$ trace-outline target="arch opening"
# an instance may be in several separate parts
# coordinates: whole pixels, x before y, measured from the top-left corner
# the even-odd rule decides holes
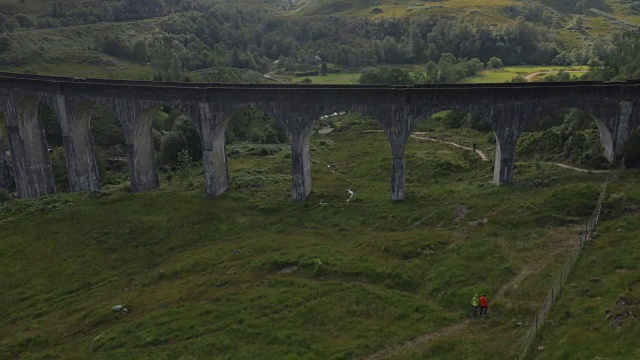
[[[539,185],[547,183],[551,173],[556,172],[561,168],[572,171],[577,175],[583,173],[606,172],[611,166],[609,157],[613,156],[613,143],[611,135],[602,121],[587,112],[574,108],[566,108],[559,111],[536,119],[527,124],[517,141],[515,154],[516,162],[516,169],[521,182],[526,183],[532,181]]]
[[[229,187],[234,191],[242,191],[260,192],[275,198],[288,198],[284,189],[289,189],[285,184],[291,184],[291,160],[292,154],[289,136],[286,128],[280,120],[263,111],[252,109],[240,109],[227,114],[222,118],[219,131],[215,139],[210,139],[212,143],[214,162],[214,175],[225,189]]]
[[[406,150],[407,166],[407,178],[408,188],[412,191],[418,191],[427,181],[436,182],[444,178],[465,181],[470,179],[485,178],[490,174],[493,157],[496,150],[495,136],[491,124],[481,116],[475,113],[454,109],[438,112],[419,120],[409,139]]]
[[[165,171],[186,167],[194,163],[202,162],[202,144],[199,137],[197,127],[191,118],[178,109],[163,105],[161,109],[155,113],[152,128],[155,148],[158,154],[158,166]]]
[[[0,202],[10,199],[11,195],[10,194],[15,191],[15,185],[13,176],[13,172],[11,160],[11,153],[9,147],[7,136],[6,121],[6,115],[0,111],[0,191],[3,191],[0,195]]]
[[[203,148],[197,125],[192,118],[179,109],[171,106],[164,105],[154,114],[152,126],[155,153],[157,154],[157,165],[163,178],[169,186],[191,190],[202,187],[204,182],[202,178],[203,172],[202,168]]]
[[[623,164],[625,168],[640,168],[640,126],[634,130],[629,138],[625,143],[622,150],[623,160]]]
[[[602,122],[587,112],[573,108],[568,108],[553,114],[539,118],[527,125],[519,138],[516,149],[516,154],[518,161],[529,161],[534,160],[550,162],[557,162],[590,170],[603,170],[609,167],[608,153],[613,152],[613,143],[611,135]]]
[[[98,170],[102,185],[106,187],[117,187],[129,183],[129,162],[127,154],[127,147],[124,129],[112,111],[102,104],[97,103],[93,105],[90,117],[89,129],[93,138]]]
[[[390,141],[379,121],[368,114],[352,110],[344,110],[335,109],[321,116],[315,124],[313,133],[310,140],[314,169],[314,190],[311,200],[321,205],[334,203],[357,202],[383,195],[388,197],[389,191],[390,166],[392,162],[392,154]]]
[[[124,130],[126,142],[130,187],[131,192],[142,192],[158,188],[160,184],[156,159],[156,154],[153,133],[153,121],[156,114],[162,106],[159,103],[150,101],[139,101],[127,99],[105,99],[103,103],[111,109]]]

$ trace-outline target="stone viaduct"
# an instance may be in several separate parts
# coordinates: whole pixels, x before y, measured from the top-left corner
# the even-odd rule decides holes
[[[122,125],[126,139],[131,187],[133,193],[158,188],[159,181],[152,138],[152,119],[162,105],[180,109],[194,121],[202,143],[206,193],[215,197],[228,189],[229,180],[225,143],[225,130],[232,112],[244,109],[260,110],[278,120],[287,131],[291,143],[292,157],[292,199],[302,200],[308,196],[312,188],[310,139],[315,124],[322,115],[340,111],[357,111],[376,120],[386,133],[392,149],[391,178],[391,200],[403,200],[405,195],[405,149],[409,136],[419,121],[441,111],[455,109],[480,115],[490,123],[495,133],[497,148],[494,166],[494,183],[499,184],[512,181],[516,141],[528,123],[542,116],[568,108],[576,108],[592,114],[597,122],[606,157],[612,162],[621,155],[623,146],[640,122],[640,82],[595,82],[420,85],[416,86],[348,85],[343,86],[299,85],[237,85],[210,83],[182,83],[68,78],[4,73],[0,73],[0,110],[7,117],[6,131],[15,184],[19,198],[27,198],[56,193],[45,133],[39,115],[39,104],[44,101],[54,110],[61,127],[71,191],[94,191],[101,187],[90,122],[94,104],[102,104],[112,111]],[[0,136],[0,186],[8,187],[6,145]]]

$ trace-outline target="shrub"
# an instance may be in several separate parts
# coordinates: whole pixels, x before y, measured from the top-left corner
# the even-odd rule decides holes
[[[0,189],[0,203],[5,202],[11,200],[11,195],[8,191],[4,189]]]

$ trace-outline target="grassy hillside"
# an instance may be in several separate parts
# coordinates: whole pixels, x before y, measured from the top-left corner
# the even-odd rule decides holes
[[[418,16],[428,13],[437,13],[445,15],[462,16],[479,19],[483,21],[498,24],[510,17],[508,7],[524,5],[524,1],[504,0],[498,0],[489,2],[478,0],[415,1],[411,0],[380,0],[376,1],[366,0],[347,1],[339,0],[299,0],[293,13],[304,15],[334,15],[363,16],[376,18],[383,17],[397,17]],[[587,11],[587,21],[598,19],[606,21],[613,25],[623,26],[615,23],[615,21],[628,22],[640,24],[640,15],[632,9],[630,2],[618,0],[590,1],[595,12]],[[539,2],[546,7],[548,11],[563,20],[576,15],[575,2],[563,0],[543,0]]]
[[[376,56],[371,55],[372,48],[362,52],[358,50],[381,35],[373,23],[362,33],[356,36],[358,26],[346,30],[336,38],[332,38],[331,27],[311,27],[316,34],[310,38],[301,30],[291,31],[286,24],[295,21],[328,21],[328,15],[342,17],[362,23],[362,18],[401,18],[405,20],[394,25],[405,35],[390,32],[404,48],[409,48],[413,21],[427,15],[441,14],[449,17],[466,18],[466,24],[473,24],[473,18],[494,28],[514,21],[517,16],[525,14],[531,23],[546,28],[557,35],[556,44],[561,50],[570,52],[591,41],[596,34],[631,28],[640,23],[640,16],[627,1],[592,1],[592,8],[579,12],[574,5],[564,1],[542,1],[540,7],[533,9],[545,15],[527,14],[526,4],[518,1],[502,0],[489,3],[472,0],[451,0],[438,2],[377,0],[342,1],[338,0],[302,0],[292,4],[280,1],[239,0],[221,3],[205,17],[210,20],[215,13],[220,24],[214,26],[201,22],[198,26],[197,14],[202,4],[197,3],[190,7],[180,3],[168,2],[159,11],[151,5],[140,5],[144,10],[134,22],[126,18],[134,13],[136,3],[126,0],[120,5],[89,2],[86,6],[99,6],[102,12],[109,14],[108,8],[116,9],[121,19],[114,23],[104,22],[81,25],[65,26],[60,15],[49,14],[52,10],[38,2],[7,2],[5,6],[7,15],[12,22],[34,22],[0,36],[0,70],[34,73],[116,78],[149,79],[154,73],[149,62],[153,59],[129,61],[135,57],[105,51],[98,39],[103,34],[116,35],[122,47],[130,49],[139,41],[148,42],[153,36],[163,32],[160,28],[184,35],[180,41],[191,50],[187,59],[197,58],[198,65],[191,64],[190,70],[229,65],[232,59],[231,49],[238,47],[243,60],[249,51],[256,62],[251,69],[266,72],[277,70],[272,61],[284,53],[292,59],[297,58],[297,52],[280,51],[273,55],[273,49],[290,47],[287,41],[258,50],[246,43],[258,34],[258,38],[269,36],[271,42],[290,31],[295,39],[309,38],[296,46],[312,54],[322,53],[325,62],[336,50],[343,55],[332,66],[344,67],[344,74],[312,79],[314,83],[352,83],[354,78],[350,74],[360,67],[375,63]],[[252,24],[250,15],[244,24],[230,22],[238,13],[235,7],[242,7],[248,13],[268,14],[269,21]],[[509,81],[512,76],[504,73],[486,72],[465,81],[470,82]],[[359,66],[346,65],[345,44],[358,52],[348,51]],[[75,11],[70,19],[78,25],[93,15],[83,16]],[[70,0],[58,2],[64,9],[78,9],[77,3]],[[530,58],[522,58],[509,64],[517,64],[537,61]],[[16,15],[21,12],[31,15],[31,20],[25,20]],[[393,67],[415,60],[409,58],[395,62]],[[567,54],[567,58],[578,58],[591,55]],[[350,43],[359,35],[364,43]],[[199,80],[197,73],[190,73],[190,80]],[[47,25],[45,20],[58,21],[58,25]],[[580,15],[583,24],[578,28],[575,24]],[[169,15],[176,6],[180,6],[176,15]],[[221,32],[216,26],[228,30],[233,27],[231,32]],[[48,26],[60,26],[49,29],[35,29]],[[290,70],[288,75],[303,71]],[[551,63],[551,56],[543,63]],[[194,33],[199,33],[199,38],[195,40]],[[361,61],[365,55],[369,62]],[[311,26],[301,26],[307,30]]]
[[[411,139],[407,151],[407,201],[397,203],[389,201],[390,148],[383,132],[360,133],[361,120],[342,123],[332,134],[312,137],[314,190],[306,202],[290,202],[290,154],[286,152],[266,157],[238,157],[230,159],[231,190],[219,198],[204,197],[202,171],[198,167],[163,176],[162,189],[140,194],[129,194],[125,186],[115,186],[93,194],[62,194],[38,199],[14,201],[0,205],[1,238],[0,357],[126,359],[254,358],[285,359],[365,358],[378,353],[392,353],[401,358],[413,358],[417,352],[434,359],[464,358],[485,359],[508,358],[514,355],[532,317],[594,206],[604,175],[578,173],[537,163],[517,163],[516,184],[498,187],[491,185],[492,166],[470,152],[444,144]],[[472,294],[485,292],[491,301],[490,316],[483,320],[466,321]],[[486,134],[464,129],[429,135],[446,139],[487,139]],[[478,148],[492,155],[492,142],[478,142]],[[123,305],[127,312],[111,310],[114,305]]]
[[[443,14],[457,14],[464,13],[473,16],[478,16],[482,13],[483,19],[489,21],[494,21],[496,16],[501,9],[511,4],[513,0],[500,0],[489,3],[473,0],[451,0],[439,2],[414,1],[406,0],[385,0],[379,1],[361,0],[353,1],[331,0],[303,0],[299,2],[299,6],[295,13],[305,15],[333,15],[337,14],[351,16],[361,16],[384,17],[395,16],[393,17],[418,16],[427,12],[433,12]],[[371,11],[375,8],[383,10],[376,14],[377,11]]]
[[[541,359],[591,358],[634,359],[640,358],[640,346],[637,335],[640,331],[640,323],[637,316],[640,311],[640,246],[638,239],[640,232],[637,203],[640,199],[638,183],[634,173],[627,173],[623,178],[612,186],[608,205],[603,216],[604,220],[592,242],[585,249],[576,267],[575,273],[570,277],[566,291],[562,295],[537,341],[533,344],[530,358]]]
[[[549,66],[508,66],[498,69],[486,70],[468,78],[462,80],[461,83],[499,83],[508,82],[519,76],[523,77],[529,81],[534,81],[543,79],[545,75],[557,73],[559,71],[571,72],[574,76],[579,76],[588,70],[588,67],[584,66],[567,67]]]

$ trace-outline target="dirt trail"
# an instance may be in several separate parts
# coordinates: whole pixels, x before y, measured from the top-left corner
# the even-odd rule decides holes
[[[609,170],[592,170],[579,168],[567,165],[561,163],[549,162],[545,162],[546,164],[550,164],[558,166],[562,168],[568,169],[580,172],[584,172],[601,173],[607,173],[611,171]]]
[[[411,137],[421,140],[425,140],[443,143],[467,150],[476,152],[480,156],[483,161],[488,161],[488,158],[481,150],[468,147],[452,142],[437,139],[423,136],[428,133],[420,132],[411,133]],[[560,163],[552,162],[544,162],[545,164],[549,164],[557,166],[563,168],[586,173],[590,172],[595,173],[607,173],[611,170],[593,170],[580,168]]]
[[[447,326],[435,332],[422,335],[403,344],[398,344],[382,350],[374,354],[367,358],[369,360],[376,360],[385,359],[391,356],[401,354],[438,339],[444,337],[458,334],[465,330],[471,321],[468,319],[461,322]],[[561,246],[557,246],[551,253],[544,257],[537,263],[530,264],[521,269],[519,273],[506,283],[502,285],[490,299],[492,302],[503,297],[507,290],[517,286],[529,276],[546,267],[564,250]]]
[[[410,135],[413,138],[420,140],[424,140],[442,143],[460,148],[471,151],[475,151],[478,156],[480,156],[483,161],[488,161],[488,158],[485,153],[478,149],[475,149],[452,142],[433,138],[426,136],[427,132],[415,132]],[[611,170],[593,170],[580,168],[560,163],[552,162],[543,162],[543,163],[557,166],[563,168],[576,171],[586,173],[590,172],[593,173],[607,173]],[[362,133],[379,132],[383,132],[383,130],[367,130]]]
[[[499,299],[504,295],[506,291],[518,285],[523,282],[526,277],[533,274],[549,265],[564,249],[561,247],[556,247],[552,252],[542,258],[540,262],[532,264],[529,264],[522,269],[519,273],[508,282],[501,286],[496,292],[493,296],[493,299]]]
[[[283,84],[287,82],[277,78],[272,77],[271,72],[263,74],[262,73],[263,78],[268,79],[268,80]]]
[[[420,132],[416,132],[411,134],[411,137],[421,140],[425,140],[443,143],[467,150],[474,151],[480,156],[483,161],[488,161],[488,158],[481,150],[468,147],[452,142],[437,139],[423,136],[427,133]]]
[[[439,338],[461,332],[468,324],[470,320],[465,320],[465,321],[443,328],[436,332],[422,335],[417,338],[406,343],[402,344],[382,350],[368,358],[370,360],[376,360],[383,359],[405,352]]]
[[[557,70],[550,70],[546,71],[543,71],[530,74],[528,74],[525,78],[527,82],[533,81],[531,80],[538,75],[545,74],[554,74],[560,72]],[[567,70],[569,71],[564,71],[562,72],[569,73],[586,73],[589,71],[585,70]]]

